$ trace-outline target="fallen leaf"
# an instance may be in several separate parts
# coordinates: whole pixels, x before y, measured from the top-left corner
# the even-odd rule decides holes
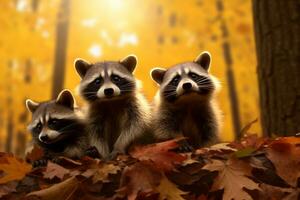
[[[170,171],[174,169],[176,164],[180,164],[184,161],[185,161],[187,157],[188,156],[169,151],[178,147],[178,146],[177,142],[181,139],[173,139],[175,140],[171,140],[164,142],[158,143],[145,146],[141,146],[137,147],[132,151],[130,153],[131,156],[139,160],[144,161],[142,160],[150,161],[154,162],[156,166],[160,169],[164,171]]]
[[[181,195],[187,194],[184,192],[177,188],[177,187],[175,184],[168,180],[166,176],[163,176],[158,187],[156,189],[158,193],[159,191],[159,199],[162,200],[168,199],[173,200],[184,200],[184,199]]]
[[[266,155],[269,160],[273,163],[276,169],[277,174],[282,178],[289,184],[292,186],[296,187],[297,185],[298,178],[300,177],[300,148],[299,146],[300,142],[300,138],[292,137],[289,137],[285,138],[280,138],[271,143],[268,149],[266,149]]]
[[[127,196],[128,200],[135,200],[138,196],[141,193],[145,193],[150,194],[155,192],[155,189],[159,184],[162,176],[161,173],[154,169],[146,162],[139,162],[131,166],[126,167],[123,172],[121,177],[120,184],[120,188],[122,188],[118,190],[118,195],[122,195],[120,196],[125,197]]]
[[[103,163],[99,165],[98,166],[98,167],[92,169],[88,169],[83,173],[81,175],[88,178],[91,177],[94,184],[100,181],[105,182],[107,182],[109,174],[116,174],[121,169],[120,167],[113,164],[109,164]]]
[[[2,155],[0,163],[0,170],[4,173],[3,177],[0,178],[0,184],[6,183],[10,181],[19,180],[23,179],[26,174],[31,171],[32,167],[31,165],[27,163],[8,154],[3,154],[5,155]]]
[[[243,189],[246,188],[252,190],[256,189],[259,190],[259,185],[249,178],[247,177],[251,176],[251,172],[252,168],[249,164],[244,161],[232,158],[226,161],[216,160],[214,159],[209,163],[202,168],[211,171],[218,171],[218,175],[214,181],[211,191],[224,190],[223,199],[229,200],[234,199],[251,199],[251,196]]]
[[[48,188],[41,190],[29,193],[27,196],[28,197],[33,196],[37,196],[41,198],[43,200],[63,200],[70,199],[75,192],[78,188],[80,183],[75,177],[72,177],[60,183],[54,185]]]
[[[55,177],[59,178],[61,180],[63,179],[65,175],[69,174],[70,170],[67,169],[61,166],[50,161],[48,161],[46,169],[44,173],[43,174],[45,179],[53,179]]]

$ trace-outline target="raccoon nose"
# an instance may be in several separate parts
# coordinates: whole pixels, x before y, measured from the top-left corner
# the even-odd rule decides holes
[[[184,90],[190,90],[192,88],[192,84],[188,82],[186,84],[185,82],[182,86]]]
[[[44,135],[40,137],[41,141],[43,141],[44,142],[49,140],[49,137],[46,135]]]
[[[112,96],[114,93],[114,89],[112,88],[108,88],[104,89],[104,94],[107,96]]]

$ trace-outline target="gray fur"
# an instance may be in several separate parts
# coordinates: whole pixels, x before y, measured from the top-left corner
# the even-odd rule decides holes
[[[210,62],[210,55],[205,52],[202,61],[200,56],[193,62],[188,62],[175,65],[167,70],[159,69],[154,69],[151,74],[153,79],[160,85],[160,89],[155,98],[154,105],[154,110],[152,124],[156,137],[163,140],[179,137],[186,137],[188,142],[193,148],[197,148],[212,144],[218,141],[218,137],[220,121],[220,113],[214,101],[215,92],[218,87],[218,80],[208,73]],[[186,82],[190,85],[189,91],[182,88]],[[195,79],[191,78],[192,74],[196,74]],[[206,65],[202,67],[199,63]]]
[[[149,126],[149,119],[148,114],[150,110],[146,100],[139,90],[137,82],[132,73],[134,71],[136,64],[136,58],[133,56],[129,56],[118,62],[111,61],[95,63],[90,66],[83,77],[79,86],[80,93],[88,102],[88,113],[87,117],[88,125],[88,130],[90,137],[90,145],[95,146],[103,158],[113,158],[119,153],[126,154],[131,144],[139,143],[143,140],[151,137],[148,132]],[[112,75],[117,75],[122,79],[124,83],[119,85],[112,80]],[[103,92],[106,88],[111,88],[114,90],[114,94],[108,97]],[[97,78],[101,78],[101,83],[97,88],[93,83]]]

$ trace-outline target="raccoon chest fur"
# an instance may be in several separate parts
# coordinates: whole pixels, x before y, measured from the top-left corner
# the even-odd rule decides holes
[[[183,111],[181,113],[178,117],[178,121],[180,121],[179,125],[178,130],[183,136],[187,137],[188,142],[195,148],[199,147],[204,145],[211,140],[212,137],[214,137],[214,124],[210,123],[213,121],[213,117],[209,111],[204,109],[198,108],[190,108]]]

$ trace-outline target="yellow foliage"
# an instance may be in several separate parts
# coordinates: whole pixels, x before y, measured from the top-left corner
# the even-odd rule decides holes
[[[139,60],[136,76],[143,81],[143,87],[146,95],[150,101],[158,89],[149,76],[149,71],[154,67],[169,67],[176,63],[193,60],[202,51],[207,50],[211,52],[213,59],[211,72],[221,80],[222,89],[218,99],[224,116],[224,126],[221,134],[221,138],[228,141],[233,139],[233,133],[226,73],[226,65],[224,61],[222,45],[224,41],[220,27],[220,20],[215,1],[192,0],[188,1],[176,0],[155,1],[145,0],[89,0],[85,1],[71,0],[71,11],[67,55],[65,86],[75,92],[76,87],[79,82],[79,78],[74,69],[73,64],[75,58],[80,57],[93,62],[104,60],[115,60],[120,59],[131,53],[136,54]],[[21,133],[28,139],[30,134],[26,132],[26,123],[20,121],[20,115],[25,112],[24,99],[29,98],[39,101],[50,99],[56,32],[56,21],[65,19],[56,18],[60,1],[39,1],[39,7],[37,11],[32,11],[29,0],[6,0],[0,2],[2,10],[0,17],[0,64],[1,68],[0,81],[0,99],[1,103],[0,114],[0,146],[3,150],[5,143],[8,114],[13,112],[14,136],[14,150],[18,146],[17,139]],[[256,73],[256,64],[254,38],[252,20],[251,0],[232,0],[224,2],[224,10],[223,17],[229,29],[229,35],[228,40],[231,47],[233,59],[233,66],[237,89],[242,126],[259,117],[259,106]],[[30,84],[23,81],[29,64],[31,66],[29,71],[32,78]],[[258,124],[253,127],[252,132],[259,132],[260,128]],[[84,102],[76,95],[80,106]],[[13,99],[12,103],[8,104],[9,98]]]

